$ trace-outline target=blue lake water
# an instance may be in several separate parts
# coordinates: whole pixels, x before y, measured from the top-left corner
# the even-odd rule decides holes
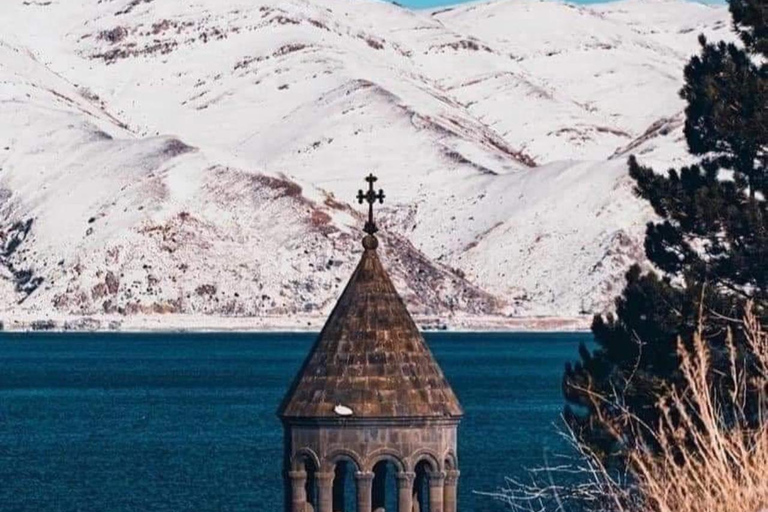
[[[0,511],[105,512],[152,511],[165,512],[282,511],[281,481],[282,429],[274,411],[315,338],[313,334],[112,334],[0,334]],[[499,504],[472,491],[492,491],[505,484],[504,476],[523,476],[526,467],[542,465],[546,455],[569,452],[556,430],[562,408],[560,383],[564,362],[575,357],[578,343],[591,339],[589,334],[434,334],[426,335],[431,348],[463,404],[466,415],[460,428],[460,510],[467,512],[504,510]]]

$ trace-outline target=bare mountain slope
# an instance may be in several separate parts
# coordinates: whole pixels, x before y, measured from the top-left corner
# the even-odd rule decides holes
[[[672,0],[632,0],[591,8],[528,0],[506,0],[419,12],[368,0],[294,0],[276,3],[259,0],[61,0],[41,3],[7,0],[0,23],[6,42],[0,58],[4,125],[0,129],[0,156],[6,279],[1,286],[7,318],[109,313],[116,316],[168,312],[225,316],[321,315],[329,309],[356,256],[359,218],[350,204],[364,174],[377,172],[390,198],[380,220],[386,226],[386,259],[415,311],[441,317],[536,315],[568,317],[608,307],[628,263],[642,259],[641,231],[651,212],[632,197],[624,162],[629,151],[670,164],[685,160],[678,94],[683,63],[696,47],[697,31],[728,38],[725,10]],[[21,270],[37,283],[31,293],[18,284]]]

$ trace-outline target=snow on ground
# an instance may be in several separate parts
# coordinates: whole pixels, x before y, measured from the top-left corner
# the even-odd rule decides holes
[[[377,173],[388,197],[382,216],[384,259],[413,311],[459,326],[459,318],[571,317],[608,308],[629,263],[642,260],[642,235],[650,210],[633,197],[624,162],[631,152],[663,168],[686,161],[679,90],[684,62],[695,50],[699,31],[711,38],[729,38],[726,9],[674,0],[631,0],[589,7],[530,0],[495,0],[430,11],[413,11],[373,0],[141,0],[53,0],[46,2],[5,0],[0,18],[0,162],[1,257],[5,319],[114,314],[121,318],[167,313],[164,321],[179,325],[179,314],[216,317],[298,318],[327,313],[358,257],[361,216],[353,198],[367,172]]]
[[[342,205],[318,203],[306,198],[297,184],[284,178],[219,164],[200,150],[170,136],[136,137],[73,86],[47,70],[26,53],[4,44],[0,49],[5,79],[0,90],[2,173],[0,195],[3,217],[9,219],[0,233],[6,323],[19,316],[47,318],[51,313],[118,315],[181,313],[242,316],[310,314],[330,308],[362,249],[348,227],[332,223],[358,224],[358,218]],[[490,311],[492,299],[448,269],[431,264],[407,243],[392,235],[384,258],[393,261],[393,273],[416,311],[429,312],[458,304],[463,310]],[[402,277],[415,273],[431,276],[425,283],[406,281]]]

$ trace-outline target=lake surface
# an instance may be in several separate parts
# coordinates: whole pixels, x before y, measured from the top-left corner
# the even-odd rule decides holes
[[[274,411],[315,338],[314,334],[33,334],[0,334],[0,511],[165,512],[282,511],[282,429]],[[505,484],[505,476],[521,477],[527,467],[540,466],[548,455],[569,452],[556,428],[562,408],[560,381],[565,361],[576,357],[578,342],[592,339],[589,334],[434,334],[426,334],[431,348],[464,406],[466,415],[460,427],[460,510],[466,512],[505,510],[501,505],[472,491],[492,491]]]

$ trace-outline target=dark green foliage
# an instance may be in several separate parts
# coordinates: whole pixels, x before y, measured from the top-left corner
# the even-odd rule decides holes
[[[766,95],[768,91],[767,71],[765,66],[758,67],[752,60],[753,56],[732,44],[721,42],[716,45],[709,44],[701,37],[702,52],[700,56],[693,57],[685,70],[685,85],[680,94],[687,101],[685,133],[690,153],[703,156],[701,164],[704,170],[714,178],[719,169],[732,169],[735,173],[738,189],[747,189],[750,195],[765,188],[766,144],[768,140],[768,112],[766,108]]]
[[[760,54],[764,56],[768,56],[768,4],[763,0],[730,0],[730,9],[733,19],[735,29],[746,46],[751,53]]]
[[[768,306],[768,237],[766,201],[768,132],[768,67],[762,62],[768,53],[766,0],[734,0],[730,3],[735,27],[745,47],[725,43],[711,44],[701,37],[701,52],[685,67],[685,83],[680,95],[687,101],[685,135],[690,153],[700,158],[696,165],[659,174],[630,157],[629,168],[638,196],[648,201],[661,220],[648,224],[645,242],[646,256],[658,271],[643,272],[637,265],[628,270],[626,287],[616,302],[615,314],[595,317],[592,328],[598,347],[593,353],[581,346],[579,362],[566,367],[563,385],[567,401],[566,418],[579,437],[604,456],[621,455],[623,444],[634,442],[643,432],[627,432],[621,416],[632,413],[652,426],[659,414],[655,401],[658,392],[679,382],[677,341],[690,339],[699,325],[712,352],[715,369],[727,371],[726,332],[732,330],[738,351],[741,339],[739,320],[750,300],[764,320]],[[727,381],[713,373],[713,390],[718,393],[727,392]]]

